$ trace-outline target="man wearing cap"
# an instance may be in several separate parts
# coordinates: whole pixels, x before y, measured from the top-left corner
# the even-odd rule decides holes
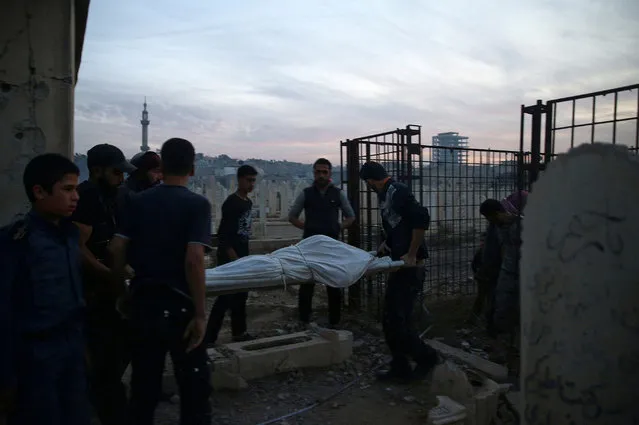
[[[161,159],[158,153],[151,151],[137,153],[131,159],[131,164],[136,167],[135,171],[129,175],[124,184],[124,186],[136,193],[152,187],[160,183],[162,178],[161,163]]]
[[[80,198],[72,218],[79,228],[84,268],[84,281],[87,304],[87,338],[91,397],[97,414],[102,425],[121,424],[126,422],[127,404],[125,389],[121,378],[130,359],[129,352],[128,330],[115,307],[117,298],[121,293],[121,288],[116,288],[112,280],[107,251],[107,247],[116,230],[116,200],[118,188],[124,180],[124,173],[132,173],[137,169],[128,162],[120,149],[107,143],[93,146],[87,153],[87,163],[89,170],[89,179],[77,186]]]
[[[131,195],[153,187],[161,182],[162,176],[160,156],[156,152],[150,151],[138,153],[132,157],[130,162],[136,169],[134,172],[130,173],[124,184],[119,187],[117,199],[118,213],[123,215]]]
[[[422,341],[413,327],[411,318],[414,307],[414,300],[422,289],[425,269],[424,264],[427,254],[423,235],[429,224],[430,218],[427,209],[419,204],[407,186],[391,179],[382,165],[376,162],[366,162],[360,170],[360,178],[366,182],[368,187],[377,193],[385,240],[380,246],[379,253],[391,256],[392,260],[403,260],[406,266],[390,274],[386,287],[383,324],[385,338],[392,355],[390,369],[380,374],[379,379],[405,382],[415,379],[424,379],[435,366],[438,359],[436,351]],[[414,371],[408,359],[414,360],[417,364]]]

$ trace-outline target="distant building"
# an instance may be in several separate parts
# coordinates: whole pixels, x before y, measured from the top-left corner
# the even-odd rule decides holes
[[[456,132],[444,132],[432,137],[432,144],[434,147],[432,154],[432,162],[435,164],[467,164],[467,159],[468,137],[461,136]]]

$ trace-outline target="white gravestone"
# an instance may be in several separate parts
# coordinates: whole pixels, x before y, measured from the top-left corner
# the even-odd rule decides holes
[[[521,303],[522,335],[521,374],[523,425],[623,425],[639,424],[639,163],[630,157],[628,150],[610,145],[581,145],[552,162],[534,186],[525,211],[521,268]]]

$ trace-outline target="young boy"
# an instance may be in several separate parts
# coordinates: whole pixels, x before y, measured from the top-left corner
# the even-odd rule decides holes
[[[79,197],[77,191],[79,170],[72,161],[58,154],[43,154],[30,161],[24,171],[23,180],[26,193],[32,207],[27,216],[15,223],[0,230],[1,271],[0,278],[0,345],[0,389],[2,408],[0,415],[7,414],[9,424],[24,425],[53,424],[90,425],[89,403],[86,396],[85,345],[83,334],[84,302],[81,278],[81,258],[78,229],[69,219],[77,205]]]
[[[257,170],[249,165],[243,165],[237,170],[238,190],[227,198],[222,206],[222,217],[218,231],[219,246],[217,252],[218,265],[222,265],[249,255],[249,242],[252,220],[252,201],[247,197],[253,190],[256,182]],[[246,313],[246,304],[248,297],[248,292],[241,292],[218,296],[213,306],[208,320],[206,341],[210,345],[214,345],[216,341],[224,319],[226,312],[230,310],[231,318],[232,335],[234,341],[245,341],[252,338],[247,332]]]

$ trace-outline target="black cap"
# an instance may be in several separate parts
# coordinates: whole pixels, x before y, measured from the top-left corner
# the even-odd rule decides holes
[[[91,168],[96,166],[101,167],[112,167],[126,173],[133,173],[137,168],[127,161],[122,151],[118,148],[109,144],[99,144],[91,148],[87,153],[87,166]]]
[[[362,180],[382,180],[388,177],[388,175],[386,171],[382,165],[373,161],[371,161],[364,164],[361,168],[359,173]]]
[[[161,163],[160,156],[155,152],[151,151],[147,151],[138,153],[131,158],[130,163],[138,169],[138,170],[147,171],[160,167]]]

